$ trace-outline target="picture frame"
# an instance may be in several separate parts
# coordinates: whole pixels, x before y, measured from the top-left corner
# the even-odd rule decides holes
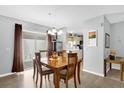
[[[107,33],[105,33],[105,48],[110,48],[110,35]]]
[[[95,28],[94,30],[90,30],[88,33],[88,46],[93,46],[91,47],[95,46],[96,48],[97,44],[97,36],[98,38],[97,34],[97,30]]]

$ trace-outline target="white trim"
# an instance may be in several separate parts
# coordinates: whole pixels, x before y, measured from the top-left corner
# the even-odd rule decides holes
[[[8,76],[13,74],[15,73],[8,73],[0,75],[0,77],[3,77]]]
[[[93,74],[103,77],[104,77],[104,75],[99,73],[94,72],[84,69],[81,70],[92,74]]]

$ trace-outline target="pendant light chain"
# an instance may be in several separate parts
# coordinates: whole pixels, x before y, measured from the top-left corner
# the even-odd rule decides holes
[[[55,29],[56,27],[56,7],[55,9]]]
[[[57,9],[55,8],[53,13],[55,14],[53,14],[49,12],[48,14],[49,16],[53,16],[54,20],[53,22],[54,26],[50,29],[48,31],[49,34],[54,35],[59,35],[63,33],[62,29],[57,29],[57,24],[56,26],[57,22],[56,23],[57,20],[56,15],[57,11],[56,13]]]

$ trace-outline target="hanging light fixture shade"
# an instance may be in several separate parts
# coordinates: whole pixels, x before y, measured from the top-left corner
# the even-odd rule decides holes
[[[51,34],[51,35],[61,35],[63,32],[61,28],[60,29],[58,29],[54,27],[56,26],[56,22],[55,22],[55,26],[49,29],[48,31],[48,34]],[[49,16],[51,16],[52,15],[52,13],[48,13]],[[55,16],[56,17],[56,16]],[[52,18],[51,19],[52,19]],[[55,20],[56,21],[56,20]]]
[[[58,36],[59,35],[63,34],[63,30],[61,28],[58,32]]]
[[[48,34],[54,35],[58,34],[56,35],[61,35],[63,33],[62,29],[59,29],[59,30],[54,27],[48,30]]]
[[[52,35],[56,35],[55,34],[52,30],[53,29],[49,29],[48,32],[48,34]]]
[[[52,31],[53,33],[57,33],[57,29],[54,27],[53,26]]]

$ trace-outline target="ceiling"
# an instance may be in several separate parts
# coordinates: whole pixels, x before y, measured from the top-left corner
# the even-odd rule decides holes
[[[108,14],[106,16],[107,18],[111,24],[120,22],[124,21],[124,12],[118,12],[120,13],[116,13]]]
[[[124,4],[123,6],[119,5],[108,5],[110,6],[104,5],[70,5],[15,5],[17,6],[11,5],[0,5],[0,15],[2,15],[11,17],[16,18],[27,21],[43,25],[50,26],[54,26],[56,25],[58,27],[66,27],[75,29],[76,28],[81,28],[82,26],[83,21],[84,21],[91,18],[102,15],[107,15],[108,20],[112,23],[118,22],[124,20]]]

